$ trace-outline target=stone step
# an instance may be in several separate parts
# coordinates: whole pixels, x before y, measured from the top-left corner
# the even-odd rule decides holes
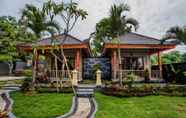
[[[91,89],[87,88],[89,89],[82,88],[78,88],[77,91],[80,92],[94,92],[94,89]]]
[[[0,89],[5,90],[20,90],[20,87],[3,87]]]
[[[96,87],[95,85],[81,84],[79,84],[76,89],[76,92],[77,96],[82,97],[86,97],[93,96],[94,95],[94,91]]]
[[[95,89],[96,87],[96,85],[91,85],[81,84],[77,86],[77,88],[81,88],[90,89]]]
[[[80,97],[87,97],[95,95],[94,94],[94,92],[76,92],[77,96]]]
[[[2,87],[21,87],[21,85],[19,84],[8,84],[1,86]]]

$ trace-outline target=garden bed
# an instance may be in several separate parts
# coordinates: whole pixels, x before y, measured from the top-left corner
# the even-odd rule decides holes
[[[14,101],[13,108],[13,112],[17,117],[24,118],[47,118],[56,117],[64,114],[70,110],[72,102],[72,98],[73,94],[52,93],[40,93],[28,95],[24,94],[20,92],[13,92],[12,94],[11,92],[11,97]]]
[[[134,84],[130,86],[132,87],[125,86],[121,87],[117,84],[112,84],[114,85],[109,85],[105,86],[102,90],[102,93],[107,95],[114,96],[132,97],[133,96],[142,96],[155,95],[159,95],[176,96],[186,96],[186,85],[178,85],[162,84]]]

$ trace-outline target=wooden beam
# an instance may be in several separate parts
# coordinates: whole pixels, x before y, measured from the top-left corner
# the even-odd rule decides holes
[[[165,49],[170,49],[175,48],[175,45],[162,45],[148,44],[121,44],[120,43],[119,48],[126,49],[145,49],[143,48],[148,49],[160,49],[158,48]],[[105,44],[104,48],[118,48],[118,45],[116,44]]]
[[[88,48],[86,44],[64,44],[66,45],[61,45],[55,46],[57,48],[70,49],[75,49]],[[38,50],[45,49],[45,50],[52,49],[56,49],[54,48],[55,47],[50,45],[46,45],[44,46],[38,46],[37,48]],[[26,51],[31,51],[34,49],[32,47],[26,46],[20,46],[17,48],[21,48],[25,50]]]

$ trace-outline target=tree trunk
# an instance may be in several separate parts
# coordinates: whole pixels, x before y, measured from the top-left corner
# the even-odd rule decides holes
[[[55,76],[57,83],[56,89],[58,93],[59,91],[59,86],[58,88],[59,83],[58,80],[59,82],[58,71],[57,58],[56,56],[55,59],[55,67],[56,71],[55,72]]]
[[[117,36],[118,42],[118,53],[119,67],[119,78],[120,86],[123,86],[122,82],[122,78],[121,65],[121,56],[120,43],[119,35]]]

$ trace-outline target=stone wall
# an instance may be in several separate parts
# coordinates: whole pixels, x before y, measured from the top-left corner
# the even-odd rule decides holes
[[[8,64],[4,62],[0,62],[0,75],[8,75],[9,73],[9,68]]]
[[[108,58],[85,58],[83,61],[83,78],[86,79],[95,79],[95,74],[93,73],[93,69],[94,65],[99,65],[101,69],[102,73],[102,79],[107,79],[105,80],[111,79],[111,66],[110,59]]]

